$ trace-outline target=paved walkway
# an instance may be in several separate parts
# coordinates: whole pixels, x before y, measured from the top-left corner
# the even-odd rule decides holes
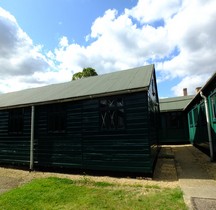
[[[194,147],[190,145],[186,145],[182,146],[172,147],[171,148],[174,154],[175,161],[180,188],[183,190],[185,203],[189,206],[189,209],[202,210],[216,210],[216,182],[213,177],[208,171],[205,164],[210,162],[209,157],[204,154]]]

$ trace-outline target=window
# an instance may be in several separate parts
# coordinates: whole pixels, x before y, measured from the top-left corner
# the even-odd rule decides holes
[[[48,132],[53,133],[61,133],[65,132],[66,128],[66,108],[64,104],[54,104],[49,106],[48,107]]]
[[[10,135],[11,134],[22,134],[23,132],[23,109],[14,109],[9,111],[9,122],[8,127]]]
[[[211,96],[211,100],[212,110],[212,117],[215,122],[216,120],[216,92],[215,94]]]
[[[125,128],[125,124],[124,103],[123,98],[116,98],[112,99],[101,99],[100,102],[100,129],[103,130],[121,130]]]
[[[183,127],[183,123],[182,114],[178,112],[173,112],[171,113],[167,113],[166,115],[167,123],[167,127],[170,128],[181,128]]]

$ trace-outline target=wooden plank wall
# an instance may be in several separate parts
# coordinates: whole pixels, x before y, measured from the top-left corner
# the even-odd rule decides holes
[[[159,108],[157,104],[156,105],[154,100],[153,102],[152,100],[149,96],[148,101],[149,99],[148,104],[148,127],[149,143],[150,151],[149,151],[151,163],[152,169],[152,173],[153,171],[153,167],[156,161],[157,156],[159,149],[158,145],[159,139],[158,133],[159,131],[159,119],[160,121],[159,114]]]
[[[198,146],[209,154],[210,154],[209,141],[207,126],[206,117],[205,107],[203,99],[199,99],[201,100],[197,100],[189,110],[187,110],[188,120],[188,125],[190,141],[193,144]],[[209,88],[209,90],[204,94],[207,96],[209,112],[211,134],[213,150],[213,159],[216,160],[216,122],[213,118],[212,102],[212,98],[211,98],[216,92],[215,88],[216,84],[214,82]]]
[[[150,159],[149,139],[148,132],[148,105],[146,92],[123,96],[125,105],[126,128],[122,131],[113,131],[105,132],[99,128],[98,100],[94,100],[83,103],[83,160],[84,168],[93,169],[108,170],[119,171],[140,172],[151,173],[152,167]]]
[[[82,118],[81,114],[82,110],[82,106],[81,103],[66,103],[65,109],[67,110],[67,120],[66,124],[67,130],[63,133],[48,133],[48,127],[47,123],[48,119],[48,113],[49,105],[36,107],[36,121],[35,126],[36,124],[35,133],[35,157],[36,165],[40,166],[44,166],[55,167],[55,166],[62,167],[67,167],[80,168],[82,165],[82,144],[81,146],[82,138],[81,132],[82,126]]]
[[[159,132],[160,143],[161,145],[166,144],[188,144],[189,142],[188,124],[187,119],[186,113],[182,111],[176,112],[179,113],[179,125],[175,127],[172,127],[167,124],[169,124],[168,121],[169,121],[171,116],[170,117],[169,113],[176,113],[171,111],[169,112],[164,112],[160,113],[161,122]]]
[[[31,118],[31,109],[29,108],[23,108],[24,120],[23,134],[14,135],[16,134],[10,134],[8,130],[8,125],[9,111],[7,110],[0,111],[0,163],[13,164],[25,165],[29,165],[30,143],[30,138]]]
[[[99,99],[96,99],[65,103],[65,107],[67,111],[66,124],[66,132],[62,133],[48,133],[48,115],[49,105],[35,106],[35,131],[34,154],[34,162],[35,166],[42,166],[85,169],[118,171],[152,173],[153,171],[152,150],[150,148],[156,144],[155,137],[150,139],[149,124],[148,101],[147,92],[136,93],[119,96],[124,98],[125,120],[125,129],[120,131],[104,131],[100,129],[100,122]],[[25,108],[24,133],[20,136],[10,136],[8,133],[8,111],[0,111],[0,162],[9,163],[29,164],[30,134],[31,108]],[[154,154],[153,159],[156,157]]]

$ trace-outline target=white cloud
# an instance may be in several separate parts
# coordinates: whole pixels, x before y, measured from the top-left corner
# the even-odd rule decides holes
[[[179,96],[182,95],[183,88],[187,88],[189,96],[190,95],[195,95],[196,93],[196,88],[198,87],[202,87],[204,81],[207,81],[209,77],[209,75],[204,73],[205,74],[199,75],[193,75],[184,77],[181,82],[172,88],[172,89],[174,92],[174,94]],[[188,85],[189,84],[191,85]]]
[[[126,9],[125,13],[118,15],[117,10],[107,10],[102,17],[97,18],[93,24],[91,29],[91,33],[87,36],[87,41],[93,41],[86,47],[72,43],[70,45],[67,41],[67,45],[63,50],[62,47],[55,49],[56,60],[60,63],[60,68],[65,69],[73,69],[74,72],[81,70],[81,67],[90,66],[94,67],[99,73],[103,73],[126,68],[144,65],[151,62],[156,63],[156,68],[159,72],[159,81],[164,83],[168,80],[176,78],[180,78],[181,82],[172,88],[175,95],[181,94],[183,85],[192,91],[196,85],[200,86],[204,84],[206,80],[200,78],[208,78],[216,68],[215,58],[216,54],[216,32],[213,25],[216,21],[216,1],[191,0],[193,1],[179,0],[164,1],[158,0],[139,0],[137,5],[130,10]],[[162,18],[165,25],[154,26],[154,21],[161,20]],[[196,82],[189,82],[188,78],[192,81]],[[142,24],[138,27],[138,23]],[[197,79],[191,80],[193,77]]]
[[[60,69],[71,69],[73,72],[80,71],[82,67],[91,66],[96,69],[100,73],[104,73],[127,68],[134,67],[146,64],[148,59],[155,58],[163,58],[163,56],[168,56],[172,50],[173,46],[168,42],[166,29],[161,27],[157,29],[149,25],[138,28],[127,14],[118,15],[117,10],[109,10],[105,12],[104,16],[96,19],[91,28],[91,33],[87,36],[87,40],[92,42],[88,46],[84,47],[75,43],[69,44],[67,41],[67,46],[63,47],[61,43],[66,41],[64,36],[60,41],[60,47],[56,48],[55,51],[56,60],[60,63]],[[160,40],[164,40],[163,44]]]
[[[0,9],[0,66],[0,72],[1,76],[0,83],[0,92],[4,92],[13,91],[35,86],[43,85],[54,82],[59,81],[53,78],[51,78],[48,82],[45,78],[43,81],[43,74],[40,79],[36,78],[35,75],[36,73],[53,74],[51,69],[55,69],[54,63],[47,56],[42,53],[42,46],[38,46],[34,45],[30,37],[21,29],[16,20],[10,13],[1,8]]]
[[[152,22],[159,19],[168,19],[174,15],[178,12],[181,6],[181,0],[139,0],[137,6],[130,10],[126,10],[126,13],[130,15],[135,18],[142,23],[147,23]]]
[[[166,61],[162,64],[160,64],[160,69],[162,73],[168,75],[169,78],[173,78],[177,77],[182,78],[182,81],[173,88],[174,93],[177,94],[180,92],[182,87],[188,87],[190,91],[196,87],[194,86],[202,86],[206,81],[208,77],[212,75],[212,73],[216,71],[216,64],[215,60],[216,54],[216,33],[214,27],[216,20],[216,1],[204,1],[200,0],[192,1],[185,1],[184,0],[181,11],[168,21],[166,26],[169,34],[169,39],[177,45],[180,51],[179,55],[175,57],[170,61]]]
[[[178,78],[179,83],[174,86],[172,90],[175,95],[182,95],[182,88],[187,87],[191,94],[195,87],[203,85],[216,69],[216,31],[214,30],[216,19],[216,1],[210,0],[172,0],[168,1],[164,0],[139,0],[136,6],[131,9],[127,9],[120,15],[116,9],[106,11],[103,16],[97,18],[93,23],[90,32],[86,36],[86,43],[80,45],[64,36],[59,40],[59,44],[56,49],[46,54],[42,53],[42,48],[34,45],[31,39],[19,26],[14,17],[3,9],[0,10],[0,30],[5,32],[0,34],[0,68],[1,75],[4,75],[7,81],[17,74],[17,83],[32,85],[66,81],[70,80],[72,74],[79,71],[88,66],[93,67],[100,74],[132,67],[140,66],[155,62],[159,77],[158,80],[162,85],[173,79]],[[9,89],[11,83],[5,84],[5,89]]]
[[[68,45],[68,41],[67,37],[63,36],[60,40],[59,42],[59,46],[62,48],[69,46]]]

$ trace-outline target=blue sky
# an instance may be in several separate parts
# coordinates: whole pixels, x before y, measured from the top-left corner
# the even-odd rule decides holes
[[[203,85],[206,81],[216,70],[216,34],[214,27],[216,20],[216,1],[190,0],[174,0],[170,1],[162,0],[81,0],[77,1],[73,0],[21,0],[17,1],[9,0],[1,0],[0,5],[0,71],[1,75],[0,82],[0,92],[8,92],[55,83],[70,81],[72,74],[80,71],[85,67],[91,66],[100,74],[112,72],[154,63],[156,68],[158,87],[160,97],[166,97],[182,95],[182,89],[186,87],[190,95],[195,93],[195,87]]]
[[[133,0],[126,1],[122,0],[107,0],[103,1],[99,0],[44,0],[21,0],[17,1],[11,0],[2,0],[0,4],[3,8],[7,10],[16,17],[17,21],[22,29],[31,37],[35,44],[40,44],[44,45],[45,49],[53,50],[58,44],[59,40],[62,36],[65,36],[79,44],[85,45],[85,36],[90,32],[92,24],[97,17],[102,16],[106,10],[111,9],[117,9],[119,13],[123,13],[125,8],[130,8],[136,5],[137,1]]]

